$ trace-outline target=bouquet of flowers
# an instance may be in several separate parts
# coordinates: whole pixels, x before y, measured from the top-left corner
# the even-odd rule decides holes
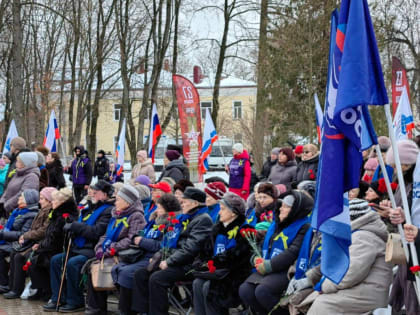
[[[253,251],[253,252],[257,258],[258,259],[262,259],[262,256],[257,244],[256,238],[257,234],[257,232],[255,229],[251,228],[242,228],[240,231],[241,236],[245,238],[251,247]]]
[[[168,215],[167,219],[168,223],[167,225],[163,224],[161,224],[158,228],[158,230],[162,233],[163,237],[162,248],[162,261],[166,260],[169,256],[169,250],[170,252],[168,241],[168,233],[173,232],[174,232],[174,226],[179,223],[179,221],[176,217],[176,216],[175,212],[169,212]]]

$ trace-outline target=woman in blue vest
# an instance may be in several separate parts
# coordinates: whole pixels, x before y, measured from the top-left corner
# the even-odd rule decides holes
[[[204,245],[199,258],[194,265],[194,269],[201,272],[193,273],[196,278],[193,283],[194,310],[195,314],[211,315],[212,314],[228,314],[229,307],[235,307],[241,303],[238,294],[239,285],[243,282],[251,271],[251,267],[249,261],[252,254],[251,249],[246,239],[240,235],[241,228],[250,228],[245,221],[245,203],[242,198],[228,191],[220,201],[219,221],[213,228],[211,236]],[[217,272],[222,272],[220,276],[216,277],[210,273],[207,265],[209,260],[212,260]]]
[[[97,260],[105,259],[112,259],[111,256],[116,255],[121,251],[129,248],[132,243],[133,238],[138,235],[138,231],[144,229],[146,223],[142,206],[137,189],[130,185],[126,184],[119,191],[116,197],[115,207],[112,211],[112,217],[108,224],[105,234],[101,236],[100,240],[95,247],[96,255]],[[88,277],[87,308],[85,314],[107,314],[107,291],[95,291],[92,284],[90,277]]]
[[[306,192],[297,190],[293,190],[282,195],[281,207],[275,211],[274,220],[270,226],[265,236],[262,248],[262,258],[253,258],[254,265],[256,270],[240,287],[239,294],[244,304],[259,314],[268,314],[278,302],[288,285],[287,271],[297,258],[306,232],[310,225],[308,216],[312,209],[314,203],[312,197]],[[288,314],[288,311],[280,309],[275,314]]]
[[[133,245],[137,246],[144,252],[140,260],[132,264],[128,264],[123,262],[113,267],[112,272],[113,281],[118,284],[120,292],[119,308],[122,314],[131,314],[132,296],[132,289],[135,270],[136,271],[141,268],[145,268],[154,254],[161,249],[161,242],[164,234],[159,229],[159,225],[168,225],[168,212],[175,212],[177,215],[181,208],[180,204],[175,196],[170,194],[163,194],[157,201],[157,210],[151,215],[149,223],[146,226],[138,235],[133,238]]]
[[[111,217],[111,210],[113,206],[114,200],[109,199],[113,192],[112,184],[100,179],[96,184],[91,187],[93,191],[92,204],[87,208],[82,210],[77,221],[65,224],[64,231],[72,236],[72,244],[66,269],[66,284],[63,288],[63,294],[61,295],[66,297],[65,302],[61,301],[60,311],[75,312],[84,308],[84,302],[83,291],[80,287],[81,276],[80,272],[82,267],[87,260],[95,256],[94,247],[99,239],[105,232],[106,228]],[[50,267],[50,279],[52,292],[51,301],[44,306],[44,310],[55,310],[57,301],[62,274],[62,268],[65,253],[61,253],[52,257]]]
[[[226,188],[224,184],[221,182],[210,182],[212,183],[208,183],[204,190],[206,194],[206,205],[208,209],[209,214],[212,219],[213,223],[217,223],[218,219],[220,208],[219,200],[221,200],[226,192]]]
[[[149,184],[149,187],[152,188],[152,201],[147,208],[144,209],[144,216],[146,220],[146,222],[149,222],[150,215],[157,209],[156,201],[164,194],[167,193],[171,193],[172,190],[170,185],[166,182],[161,181],[155,184]]]

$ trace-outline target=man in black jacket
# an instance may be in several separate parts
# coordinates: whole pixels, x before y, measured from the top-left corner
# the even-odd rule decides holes
[[[110,171],[110,167],[108,159],[106,158],[104,150],[99,150],[97,154],[97,158],[95,162],[94,171],[94,176],[97,176],[98,180],[104,180],[109,181]]]
[[[175,231],[169,237],[170,254],[167,258],[161,261],[157,270],[151,273],[145,268],[139,269],[134,275],[133,298],[133,305],[132,309],[136,312],[156,315],[163,314],[168,314],[168,297],[167,290],[173,286],[177,281],[187,280],[185,274],[190,268],[195,258],[198,254],[205,240],[210,236],[212,225],[212,219],[207,213],[207,209],[205,206],[206,194],[201,190],[188,186],[184,193],[182,201],[182,215],[178,216],[179,223],[175,227]],[[171,246],[172,239],[177,241]]]
[[[262,169],[260,176],[260,179],[268,179],[269,175],[270,175],[271,169],[278,161],[278,157],[280,150],[280,148],[276,147],[272,149],[271,154],[264,163]]]
[[[110,219],[114,201],[109,199],[113,193],[113,186],[104,180],[100,180],[92,187],[93,191],[93,202],[91,208],[83,209],[81,213],[78,221],[64,224],[64,232],[71,233],[72,241],[66,272],[66,285],[63,289],[65,293],[61,295],[66,297],[66,303],[58,309],[61,312],[76,312],[84,309],[85,301],[84,302],[83,291],[79,288],[80,280],[80,270],[87,260],[95,256],[94,248],[100,238],[106,231]],[[55,311],[58,301],[58,296],[61,278],[62,264],[65,253],[61,253],[54,256],[51,260],[51,282],[52,296],[49,302],[43,306],[44,311]]]

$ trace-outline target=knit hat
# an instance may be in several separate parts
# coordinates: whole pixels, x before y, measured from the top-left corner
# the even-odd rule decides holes
[[[141,184],[138,184],[133,187],[138,190],[140,200],[144,200],[150,198],[151,193],[149,187]]]
[[[98,182],[91,186],[92,189],[97,191],[101,191],[108,195],[108,196],[112,196],[112,195],[114,191],[114,187],[108,182],[104,180],[99,180]]]
[[[381,136],[377,138],[380,148],[381,152],[387,152],[387,151],[391,146],[391,142],[389,138],[385,136]]]
[[[43,155],[44,154],[38,151],[35,151],[35,154],[36,152],[38,158],[37,162],[38,166],[42,166],[43,165],[45,166],[46,163],[45,156]]]
[[[235,143],[232,148],[232,149],[236,151],[240,154],[244,152],[243,151],[244,149],[242,144],[240,143]]]
[[[302,154],[303,152],[303,145],[299,145],[295,147],[294,153],[297,154]]]
[[[283,203],[288,206],[291,207],[293,206],[295,199],[295,197],[291,194],[286,196],[282,199],[282,203]]]
[[[364,166],[364,170],[368,170],[375,171],[379,164],[377,159],[375,158],[369,158],[365,164]]]
[[[219,202],[223,204],[228,208],[235,214],[245,216],[246,206],[245,202],[242,198],[235,194],[231,192],[227,192]]]
[[[151,185],[151,181],[149,177],[145,175],[140,175],[135,179],[134,184],[139,184],[147,186],[149,186],[150,183]]]
[[[174,195],[168,194],[163,194],[156,202],[159,204],[164,208],[166,212],[178,212],[181,210],[181,206],[178,200]]]
[[[183,149],[182,145],[170,144],[168,144],[166,149],[167,151],[170,150],[174,150],[180,153],[181,156],[183,153]]]
[[[271,154],[276,155],[278,156],[280,151],[280,148],[279,147],[275,147],[271,150]]]
[[[349,199],[349,204],[350,220],[352,221],[358,218],[371,211],[371,209],[367,201],[362,199],[356,199],[358,198],[350,200]]]
[[[125,184],[118,192],[117,196],[123,199],[129,204],[131,205],[135,203],[139,198],[139,193],[137,189],[132,186],[128,184]]]
[[[213,182],[213,183],[206,184],[208,185],[204,188],[205,193],[206,193],[212,197],[216,200],[218,200],[222,199],[226,192],[226,188],[224,184],[221,182]]]
[[[258,186],[258,193],[263,193],[267,195],[268,195],[274,199],[277,199],[278,197],[278,190],[273,184],[269,183],[264,183]]]
[[[180,190],[182,192],[184,192],[187,187],[194,187],[194,185],[191,181],[184,179],[180,179],[173,187],[173,191]]]
[[[113,188],[114,188],[114,192],[117,191],[119,191],[124,185],[124,183],[120,182],[116,182],[112,184]]]
[[[52,193],[52,198],[54,199],[58,198],[59,199],[63,202],[65,202],[73,197],[73,193],[72,190],[66,187],[59,189],[53,192]]]
[[[17,158],[21,160],[25,167],[36,167],[37,165],[38,159],[38,155],[34,152],[20,152]]]
[[[166,193],[170,193],[172,191],[171,186],[166,182],[162,182],[162,181],[155,184],[149,184],[148,186],[155,189],[158,189]]]
[[[101,154],[104,156],[105,156],[105,151],[104,150],[100,150],[96,153]]]
[[[27,204],[27,207],[30,207],[38,204],[39,200],[39,194],[38,190],[32,189],[25,189],[22,194],[26,204]]]
[[[283,147],[285,148],[281,148],[279,153],[282,153],[286,155],[288,159],[288,161],[294,160],[295,158],[295,153],[294,153],[292,148],[288,147]],[[303,151],[303,147],[302,145],[302,149]]]
[[[53,192],[57,191],[57,189],[53,187],[46,187],[41,190],[40,195],[42,196],[50,202],[52,201],[52,196]]]
[[[137,157],[142,157],[143,159],[147,159],[148,155],[147,157],[147,152],[145,150],[141,150],[137,152]]]
[[[419,151],[418,147],[414,141],[410,140],[401,140],[397,142],[397,143],[400,160],[401,164],[405,164],[410,165],[417,163],[416,162]],[[394,148],[390,147],[387,152],[386,157],[386,163],[390,165],[395,163],[393,149]]]
[[[174,150],[169,150],[165,152],[165,154],[169,161],[177,160],[181,156],[179,152]]]
[[[184,193],[182,198],[194,200],[202,204],[204,204],[206,200],[206,194],[202,191],[199,189],[192,187],[187,187]]]
[[[0,167],[4,167],[6,165],[4,159],[2,158],[0,158]]]
[[[20,151],[26,148],[26,140],[21,137],[16,137],[12,139],[10,143],[10,146],[13,146],[16,150]]]

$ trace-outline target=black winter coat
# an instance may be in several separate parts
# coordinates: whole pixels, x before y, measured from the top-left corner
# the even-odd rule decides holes
[[[99,181],[100,180],[102,179],[104,180],[108,180],[110,175],[110,171],[109,160],[104,156],[101,158],[98,157],[95,162],[94,171],[94,175],[92,176],[97,176]]]
[[[296,185],[301,182],[305,180],[308,180],[315,181],[316,179],[318,167],[319,158],[319,154],[306,161],[303,160],[298,164],[296,174],[293,180],[296,184]]]
[[[211,217],[207,213],[203,213],[194,217],[189,223],[186,229],[180,234],[177,244],[177,248],[173,250],[171,254],[166,261],[169,266],[186,266],[192,264],[209,235],[210,235],[213,224]],[[188,213],[192,214],[199,210],[202,207],[198,207],[192,210]]]
[[[271,169],[278,161],[278,160],[271,161],[271,157],[267,157],[267,160],[264,162],[260,176],[261,179],[268,179],[269,175],[270,175]]]
[[[180,179],[185,179],[189,180],[190,178],[188,169],[181,159],[177,159],[170,162],[168,164],[162,172],[162,173],[158,181],[159,182],[164,177],[168,177],[172,178],[175,182],[176,184]]]
[[[54,187],[58,189],[60,189],[66,186],[62,164],[60,160],[55,160],[51,163],[47,163],[46,166],[48,172],[49,178],[49,186]]]
[[[99,202],[91,207],[91,209],[87,210],[87,213],[83,213],[84,218],[85,217],[106,203],[107,208],[104,210],[96,221],[94,225],[90,226],[82,222],[75,221],[71,223],[70,231],[72,232],[72,238],[83,237],[86,241],[82,248],[77,247],[77,245],[73,241],[71,252],[77,255],[83,255],[89,258],[95,257],[95,253],[94,249],[100,238],[106,231],[107,227],[112,215],[111,213],[114,205],[114,200],[110,200],[105,202]]]

